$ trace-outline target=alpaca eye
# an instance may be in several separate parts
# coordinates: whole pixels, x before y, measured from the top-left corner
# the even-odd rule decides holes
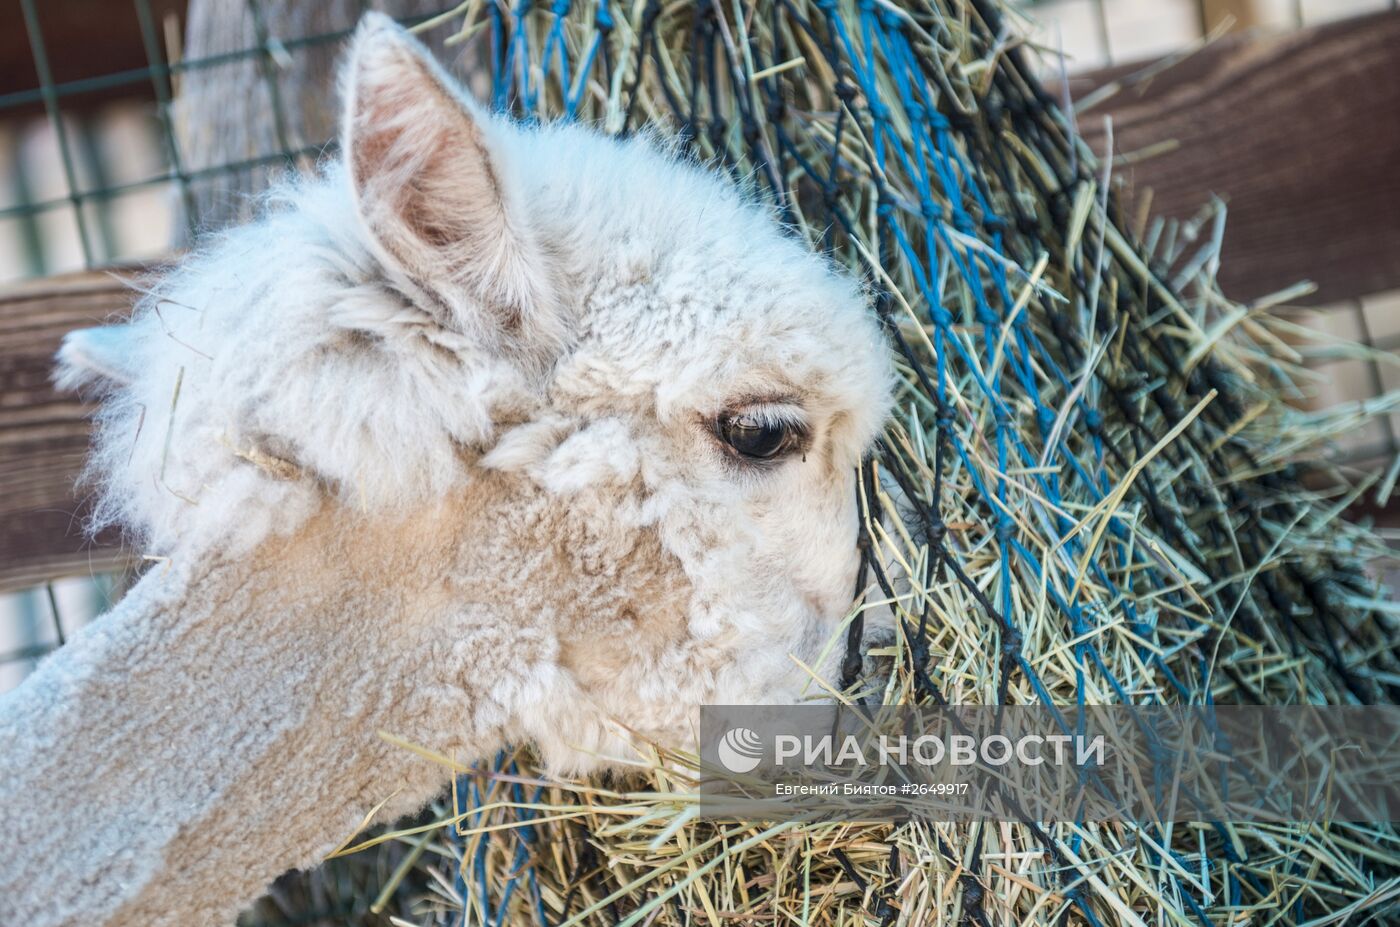
[[[723,416],[718,423],[718,432],[722,440],[743,457],[755,460],[770,460],[795,446],[801,435],[800,430],[793,424],[751,413]]]

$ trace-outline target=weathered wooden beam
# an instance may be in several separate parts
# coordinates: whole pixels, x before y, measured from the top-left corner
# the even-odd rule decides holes
[[[1142,65],[1122,66],[1073,78],[1070,89],[1079,100],[1116,81],[1123,85],[1119,92],[1078,116],[1079,129],[1094,151],[1104,150],[1103,115],[1111,116],[1116,151],[1124,155],[1173,144],[1172,149],[1116,171],[1129,181],[1129,199],[1153,189],[1152,213],[1185,219],[1196,213],[1212,192],[1229,203],[1220,280],[1228,295],[1245,301],[1273,292],[1304,278],[1319,284],[1311,303],[1317,306],[1400,288],[1400,34],[1400,12],[1388,12],[1279,35],[1250,32],[1230,36],[1145,79]]]
[[[105,321],[126,312],[131,302],[131,291],[118,274],[91,272],[41,280],[0,291],[0,591],[28,587],[53,578],[117,569],[126,561],[114,537],[85,538],[83,494],[73,489],[88,447],[90,406],[71,393],[57,391],[50,380],[54,355],[65,332]]]

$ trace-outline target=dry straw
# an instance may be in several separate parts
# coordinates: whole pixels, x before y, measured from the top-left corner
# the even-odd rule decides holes
[[[577,117],[619,134],[655,126],[769,200],[792,229],[867,279],[899,353],[904,389],[882,447],[861,480],[867,566],[849,626],[859,628],[861,609],[895,598],[904,625],[882,660],[848,658],[845,680],[813,680],[812,694],[890,702],[1017,703],[1356,703],[1393,701],[1400,687],[1391,604],[1360,569],[1380,545],[1337,515],[1366,488],[1315,462],[1319,446],[1387,403],[1323,414],[1296,411],[1310,383],[1297,330],[1268,311],[1297,292],[1242,307],[1215,288],[1223,208],[1186,223],[1149,223],[1119,210],[1109,160],[1089,150],[1031,72],[1037,51],[1020,37],[1025,25],[992,0],[746,0],[505,8],[475,0],[424,26],[450,30],[493,79],[494,102],[527,118]],[[1088,826],[1071,822],[986,825],[715,824],[698,821],[684,757],[654,757],[627,776],[571,784],[540,778],[523,752],[460,779],[455,798],[420,826],[361,836],[309,883],[286,884],[259,912],[269,923],[351,897],[402,924],[1051,924],[1342,924],[1400,905],[1400,840],[1391,824]],[[910,501],[894,520],[878,521],[896,485]],[[888,577],[896,563],[913,587],[899,594]]]

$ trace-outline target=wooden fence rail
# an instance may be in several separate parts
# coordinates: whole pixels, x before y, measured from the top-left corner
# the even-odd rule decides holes
[[[124,561],[114,537],[101,537],[94,543],[84,537],[82,495],[73,488],[88,446],[88,415],[92,409],[76,396],[56,390],[51,383],[52,359],[64,334],[71,329],[93,325],[127,312],[132,292],[120,276],[103,272],[91,272],[34,281],[0,294],[0,590],[21,588],[62,576],[110,570]]]
[[[1227,295],[1245,303],[1307,278],[1319,286],[1310,304],[1327,305],[1400,288],[1400,13],[1387,12],[1282,34],[1243,33],[1229,36],[1155,74],[1141,65],[1119,67],[1071,79],[1071,90],[1080,99],[1107,85],[1121,81],[1124,89],[1079,116],[1079,131],[1095,152],[1104,151],[1104,115],[1112,118],[1115,150],[1121,154],[1169,149],[1116,172],[1130,183],[1130,196],[1152,188],[1152,213],[1181,219],[1193,216],[1213,193],[1229,203],[1219,280]]]

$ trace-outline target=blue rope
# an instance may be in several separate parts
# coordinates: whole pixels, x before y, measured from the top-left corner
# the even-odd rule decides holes
[[[1124,704],[1134,704],[1134,696],[1109,668],[1092,633],[1106,620],[1108,607],[1121,609],[1126,626],[1146,642],[1156,637],[1156,611],[1143,615],[1136,603],[1142,588],[1166,589],[1172,582],[1137,544],[1124,516],[1112,515],[1103,536],[1104,556],[1089,558],[1089,575],[1076,575],[1088,541],[1067,513],[1066,500],[1093,507],[1111,495],[1097,384],[1081,393],[1033,329],[1027,312],[1015,313],[1005,245],[1006,220],[996,213],[982,174],[966,161],[951,119],[938,111],[938,95],[925,77],[901,15],[871,0],[857,0],[852,22],[833,0],[812,0],[868,110],[880,224],[909,273],[931,328],[937,428],[974,488],[972,507],[989,512],[997,559],[995,602],[1006,635],[1018,635],[1013,577],[1020,571],[1042,584],[1073,637],[1074,718],[1064,719],[1036,670],[1016,646],[1010,649],[1011,663],[1066,730],[1085,731],[1089,681],[1096,678]],[[571,73],[564,26],[573,8],[572,0],[555,0],[545,11],[530,0],[517,0],[513,7],[489,4],[494,107],[536,114],[540,95],[552,80],[561,88],[564,118],[573,119],[601,57],[607,78],[607,41],[615,22],[610,2],[599,3],[593,12],[596,30]],[[489,840],[482,834],[472,869],[488,925],[505,919],[522,871],[526,873],[537,922],[548,925],[533,868],[526,865],[535,835],[533,810],[521,809],[511,867],[494,914],[488,904],[484,863]],[[986,480],[953,420],[949,401],[954,375],[963,377],[986,398],[991,414],[989,441],[996,457],[996,475]],[[1017,467],[1045,503],[1049,532],[1059,551],[1053,562],[1042,562],[1022,543],[1014,514],[1010,473]],[[1141,644],[1136,651],[1184,699],[1209,697],[1204,656],[1197,657],[1198,685],[1181,680],[1160,654]],[[830,172],[823,175],[792,145],[780,153],[832,195],[846,114],[837,116]],[[1071,418],[1052,444],[1058,413],[1043,401],[1042,378],[1074,397],[1065,414]],[[1028,408],[1047,468],[1043,470],[1013,415],[1012,396]],[[532,82],[529,15],[551,15]],[[1101,923],[1076,884],[1064,892],[1069,902],[1091,926]],[[893,168],[909,180],[911,200],[890,191],[881,180]],[[1229,841],[1224,841],[1231,904],[1242,898]],[[1192,917],[1209,926],[1207,913],[1178,879],[1178,892]],[[776,197],[785,196],[781,167],[763,163]],[[1081,600],[1089,579],[1104,590],[1107,606]],[[909,123],[908,142],[896,130],[896,111]],[[944,304],[951,295],[967,301],[956,314]],[[1082,440],[1089,451],[1082,459],[1070,442]],[[740,114],[750,118],[749,102],[740,95]],[[960,285],[946,288],[944,275],[956,275]],[[893,96],[887,100],[880,80],[892,83]],[[918,231],[923,246],[915,245],[906,229]],[[518,804],[524,792],[517,783],[511,790]],[[1162,757],[1158,771],[1165,778],[1169,758]],[[479,805],[480,797],[472,784],[468,797]],[[1120,590],[1110,572],[1126,578]],[[1060,589],[1079,590],[1067,599]],[[694,16],[710,11],[701,3]]]

